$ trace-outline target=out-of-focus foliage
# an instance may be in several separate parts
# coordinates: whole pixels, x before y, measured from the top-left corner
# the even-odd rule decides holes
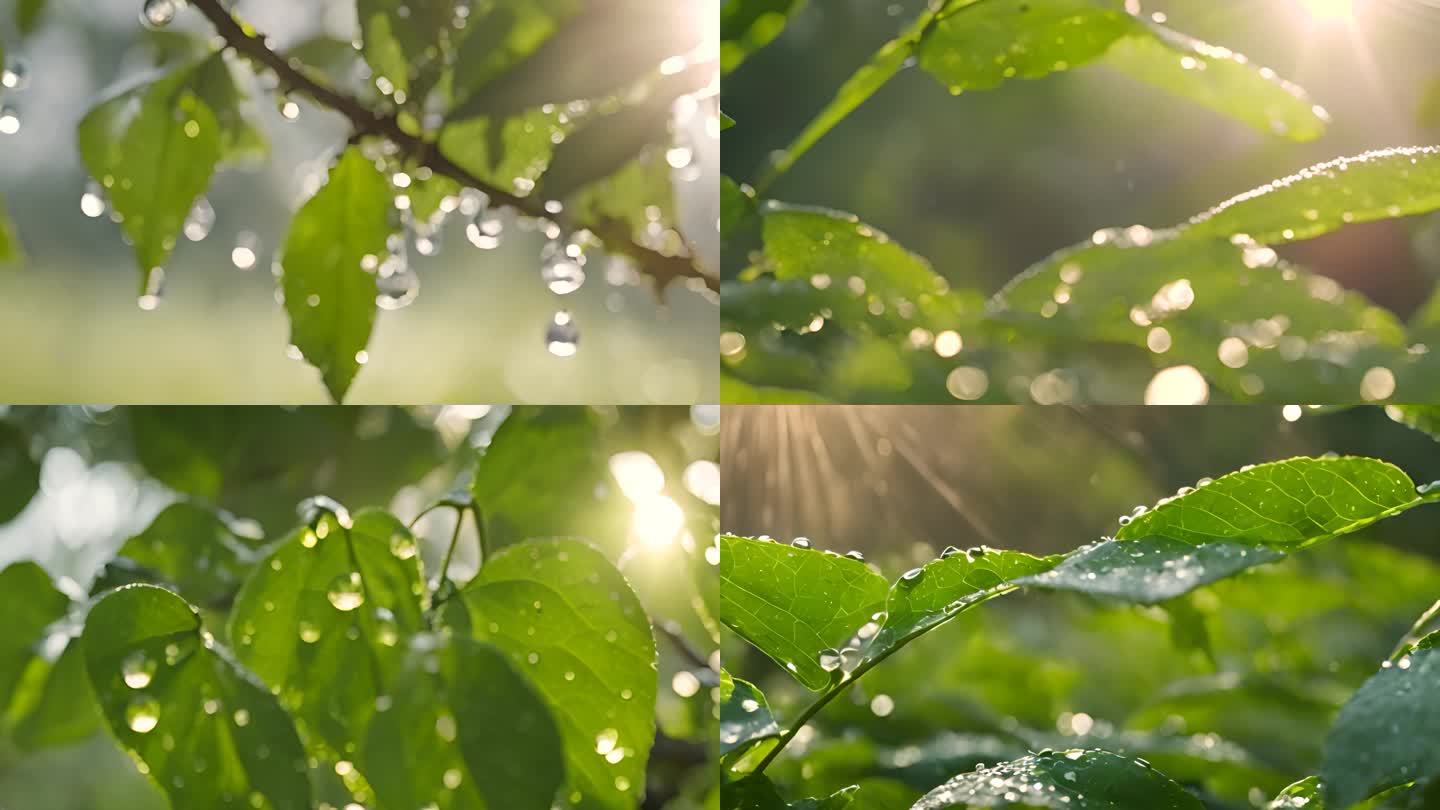
[[[1422,807],[1440,770],[1430,695],[1438,686],[1430,658],[1440,585],[1433,544],[1432,484],[1419,485],[1398,467],[1364,455],[1364,444],[1402,447],[1406,467],[1435,469],[1440,449],[1369,411],[1313,418],[1319,442],[1333,442],[1354,455],[1288,456],[1197,482],[1155,502],[1146,474],[1165,486],[1198,434],[1179,411],[1148,416],[1137,410],[1074,420],[1101,437],[1129,421],[1121,443],[1093,445],[1084,461],[1059,466],[1034,441],[959,454],[984,476],[884,480],[898,492],[858,498],[898,497],[913,511],[924,499],[898,489],[933,487],[941,504],[971,504],[963,514],[971,534],[991,523],[1023,549],[1074,551],[1043,557],[966,544],[963,530],[918,537],[899,527],[883,538],[861,537],[845,560],[843,535],[783,542],[726,535],[722,543],[722,620],[734,636],[726,641],[721,713],[723,791],[745,808],[741,797],[767,789],[780,797],[830,796],[846,788],[851,806],[908,807],[1177,807],[1228,810],[1265,805],[1385,808]],[[967,445],[966,428],[922,437],[916,427],[936,423],[906,407],[870,422],[844,418],[847,409],[821,408],[814,423],[770,409],[801,448],[831,441],[839,466],[827,471],[881,491],[871,474],[893,456],[921,469]],[[1052,509],[1050,480],[1078,480],[1087,465],[1098,470],[1071,491],[1110,498],[1122,483],[1143,503],[1098,544],[1048,528],[1032,537],[1024,529]],[[768,463],[794,472],[798,458],[759,443],[765,418],[756,417],[735,428],[749,437],[749,457],[727,469],[726,476],[766,478],[780,505],[800,490],[759,472]],[[1063,411],[966,408],[974,432],[1033,437],[1037,425],[1064,419]],[[990,476],[1023,467],[1025,452],[1043,452],[1051,462],[1031,469],[1035,494],[1011,485],[1004,515],[987,515],[973,506]],[[1254,453],[1249,436],[1257,409],[1217,412],[1217,455]],[[1375,542],[1406,523],[1425,543],[1411,553]],[[800,644],[822,619],[850,612],[861,617]],[[794,659],[802,648],[822,678],[816,686]],[[892,580],[883,600],[854,582]],[[870,457],[856,465],[839,453],[853,441]],[[1105,463],[1108,456],[1146,472],[1138,478]],[[791,610],[786,620],[765,617],[764,604]],[[1268,452],[1308,446],[1295,435]],[[812,510],[783,508],[785,525]],[[806,575],[843,566],[845,578]],[[739,452],[738,436],[726,436],[726,453]],[[726,509],[748,527],[757,518]]]
[[[1259,35],[1271,19],[1303,16],[1329,4],[1271,0],[1225,11],[1105,0],[954,0],[940,3],[890,5],[886,14],[912,18],[844,83],[785,149],[761,157],[760,146],[817,106],[809,97],[799,112],[727,132],[727,175],[722,182],[723,303],[722,368],[726,402],[800,401],[909,402],[981,401],[1202,403],[1210,400],[1340,402],[1429,400],[1437,396],[1426,307],[1407,328],[1404,318],[1424,294],[1370,298],[1385,282],[1370,262],[1323,248],[1361,237],[1362,224],[1430,213],[1440,207],[1434,148],[1374,148],[1412,134],[1364,118],[1335,122],[1341,136],[1322,138],[1332,117],[1295,84],[1260,65],[1280,46],[1261,42],[1261,60],[1168,29],[1190,20],[1227,33]],[[1195,119],[1182,102],[1123,86],[1123,81],[1061,76],[1096,61],[1259,130],[1247,135],[1205,118],[1202,130],[1255,157],[1231,162],[1227,177],[1248,168],[1250,183],[1309,162],[1312,166],[1243,193],[1175,227],[1157,228],[1175,210],[1171,163],[1210,164],[1182,157],[1206,149],[1163,121]],[[781,105],[765,98],[775,83],[750,80],[746,71],[804,62],[809,81],[829,87],[850,43],[874,38],[842,34],[862,12],[830,6],[824,13],[797,9],[784,37],[748,61],[727,84],[726,108],[740,118]],[[1382,27],[1382,4],[1335,4],[1341,32],[1296,20],[1279,22],[1278,40],[1347,36],[1354,61],[1372,66],[1367,26]],[[832,133],[850,154],[845,172],[824,174],[824,162],[798,182],[790,170]],[[904,74],[912,64],[938,79],[960,100],[924,97]],[[859,215],[811,208],[803,214],[773,199],[837,199]],[[1151,226],[1107,227],[1103,211],[1116,209]],[[1130,180],[1114,192],[1102,185],[1107,161]],[[1157,181],[1148,198],[1129,194],[1136,176]],[[872,100],[888,99],[889,118],[861,114]],[[1227,188],[1202,181],[1195,184],[1212,202]],[[1392,241],[1405,231],[1393,224],[1371,228]],[[887,130],[899,116],[908,123],[905,138]],[[1362,149],[1344,148],[1357,130],[1366,132]],[[1180,139],[1174,145],[1148,134],[1153,127]],[[1050,244],[1051,256],[1037,261],[1036,243]],[[1104,122],[1111,106],[1135,109]],[[1345,260],[1368,272],[1341,272]],[[896,242],[877,224],[895,225]]]
[[[718,483],[714,417],[704,409],[523,410],[482,405],[424,409],[274,408],[9,409],[2,418],[40,478],[24,490],[25,508],[5,527],[0,594],[13,625],[0,652],[0,804],[59,808],[270,807],[477,808],[700,808],[717,786],[707,758],[714,738],[718,657],[702,579],[712,576]],[[546,508],[572,532],[558,540],[517,521],[503,545],[490,543],[484,488],[465,494],[493,458],[521,477],[554,461],[533,453],[552,424],[584,424],[590,433],[595,477],[548,480]],[[87,767],[101,731],[112,740],[98,760],[125,766]],[[257,501],[272,505],[243,518],[221,509]],[[372,466],[368,476],[340,475],[342,466]],[[502,500],[512,512],[525,504],[513,491]],[[353,500],[310,495],[322,487]]]

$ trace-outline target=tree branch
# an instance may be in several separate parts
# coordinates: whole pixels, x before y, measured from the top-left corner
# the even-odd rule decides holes
[[[520,196],[485,182],[443,154],[436,145],[406,131],[395,115],[372,110],[359,100],[316,81],[302,71],[297,60],[290,60],[270,48],[265,38],[248,25],[238,20],[216,0],[192,0],[191,4],[209,20],[227,45],[249,60],[273,71],[285,91],[303,94],[348,118],[357,136],[373,134],[387,137],[423,165],[466,186],[484,192],[492,203],[512,208],[529,217],[555,218],[544,209],[544,201]],[[690,257],[667,255],[634,241],[624,224],[612,221],[594,223],[576,222],[567,223],[578,229],[588,229],[597,235],[611,252],[627,256],[636,262],[643,273],[653,278],[660,291],[677,278],[701,279],[709,290],[719,292],[719,279],[702,271]]]

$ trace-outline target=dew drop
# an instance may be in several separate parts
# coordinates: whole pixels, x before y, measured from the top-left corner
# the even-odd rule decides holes
[[[143,689],[150,685],[157,667],[156,662],[142,651],[138,651],[124,659],[122,666],[122,675],[127,686],[133,689]]]
[[[13,135],[19,132],[21,123],[18,111],[13,106],[7,105],[0,105],[0,134],[7,135]]]
[[[158,308],[164,297],[165,285],[165,270],[158,267],[150,270],[147,275],[145,289],[141,296],[137,300],[137,306],[144,311],[153,311]]]
[[[154,699],[147,696],[140,696],[131,701],[126,710],[127,723],[133,732],[144,734],[152,731],[158,724],[160,709],[158,702]]]
[[[902,575],[900,580],[901,584],[908,586],[913,586],[921,580],[925,573],[923,568],[915,568],[907,571]]]
[[[541,271],[542,280],[551,292],[558,295],[567,295],[580,289],[584,284],[586,277],[582,264],[576,259],[557,251],[543,260]]]
[[[840,668],[843,659],[840,651],[831,648],[827,648],[819,653],[818,662],[821,669],[827,672],[834,672]]]
[[[556,312],[547,328],[545,337],[547,349],[552,355],[559,357],[573,357],[578,351],[579,331],[569,312],[565,310]]]
[[[804,549],[808,549],[812,548],[811,541],[805,537],[797,537],[792,540],[791,545],[794,547]]]
[[[80,205],[82,213],[89,218],[95,219],[105,215],[107,208],[103,187],[96,181],[91,179],[87,181],[85,190],[82,195]]]
[[[355,609],[363,604],[365,599],[360,574],[356,572],[338,575],[330,584],[327,593],[328,599],[335,608],[343,612],[347,612]]]
[[[9,62],[0,72],[0,87],[11,90],[22,91],[29,85],[29,70],[28,63],[17,56]]]
[[[182,229],[186,238],[193,242],[200,242],[208,237],[216,221],[216,213],[209,200],[201,196],[194,204],[185,221]]]
[[[405,266],[386,275],[383,265],[375,280],[377,290],[376,303],[379,308],[389,311],[395,311],[408,307],[418,298],[420,287],[419,275]]]
[[[163,28],[172,23],[182,4],[182,0],[146,0],[143,6],[141,17],[142,23],[153,28]]]
[[[307,621],[302,621],[299,625],[299,636],[302,641],[308,644],[316,643],[320,639],[321,633],[319,628],[315,625]]]

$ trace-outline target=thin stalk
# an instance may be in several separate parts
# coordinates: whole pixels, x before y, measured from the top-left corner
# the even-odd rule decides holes
[[[491,555],[483,510],[477,505],[472,504],[470,508],[476,528],[481,557],[480,562],[481,567],[488,562]]]
[[[1440,613],[1440,600],[1438,600],[1421,614],[1395,648],[1388,660],[1393,663],[1403,657],[1407,650],[1423,636],[1423,628]]]
[[[810,719],[869,671],[917,637],[936,628],[969,610],[989,600],[1018,590],[1020,586],[1002,586],[970,603],[933,625],[918,629],[903,637],[877,656],[866,660],[839,682],[833,685],[802,713],[780,739],[778,744],[762,759],[753,772],[757,774],[762,773],[768,766],[793,739]]]
[[[466,511],[465,507],[456,507],[456,523],[448,547],[443,559],[438,580],[442,583],[446,580],[451,562],[459,540]]]

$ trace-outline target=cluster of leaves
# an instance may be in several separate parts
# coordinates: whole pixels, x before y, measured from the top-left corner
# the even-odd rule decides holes
[[[1427,344],[1435,330],[1437,305],[1426,305],[1409,325],[1360,295],[1279,257],[1275,249],[1356,223],[1418,214],[1440,208],[1440,152],[1433,148],[1403,148],[1372,152],[1315,165],[1232,198],[1172,228],[1110,228],[1025,270],[994,294],[951,287],[943,273],[850,213],[793,206],[763,197],[770,182],[902,69],[914,63],[954,92],[985,90],[1098,62],[1276,136],[1304,142],[1322,134],[1329,116],[1299,88],[1226,48],[1192,39],[1109,0],[952,0],[932,4],[901,36],[882,47],[848,82],[753,186],[722,179],[722,227],[727,280],[722,286],[724,401],[1098,401],[1138,399],[1129,368],[1157,366],[1146,401],[1204,402],[1212,389],[1240,401],[1426,401],[1440,394]],[[724,70],[735,68],[748,52],[773,38],[800,3],[731,0],[723,17]],[[1125,370],[1088,380],[1088,368]]]
[[[216,0],[149,0],[143,16],[163,27],[177,14],[203,14],[219,33],[219,47],[205,37],[167,36],[161,68],[109,92],[79,123],[80,156],[136,255],[142,308],[158,306],[170,260],[187,219],[214,217],[203,197],[218,171],[264,157],[268,143],[252,102],[252,89],[277,97],[285,118],[296,117],[301,99],[349,118],[352,135],[296,215],[275,261],[296,351],[319,370],[330,396],[341,401],[363,363],[376,316],[378,284],[387,309],[412,301],[418,283],[408,265],[405,239],[430,236],[468,192],[488,208],[484,239],[498,237],[499,212],[506,207],[572,253],[597,242],[615,256],[628,256],[661,287],[680,277],[704,287],[708,283],[673,221],[672,174],[667,159],[672,104],[680,97],[703,92],[715,68],[696,55],[699,35],[690,3],[656,5],[638,0],[420,0],[359,0],[356,45],[327,39],[306,42],[283,54]],[[14,253],[8,221],[0,219],[0,260]],[[39,4],[26,2],[18,10],[33,23]],[[353,88],[355,75],[370,77]]]
[[[515,409],[494,432],[486,448],[467,462],[469,482],[424,510],[454,510],[456,527],[438,567],[430,570],[412,528],[381,507],[350,510],[328,496],[302,500],[298,527],[268,539],[253,520],[238,520],[215,505],[218,496],[256,460],[229,451],[255,444],[249,430],[285,430],[295,440],[329,420],[348,424],[351,410],[179,409],[129,412],[145,471],[190,493],[163,509],[147,528],[126,541],[87,590],[28,561],[0,570],[0,602],[12,623],[0,648],[0,731],[24,751],[74,744],[106,729],[175,808],[293,808],[360,805],[377,808],[639,808],[651,773],[664,774],[656,799],[692,808],[674,786],[676,762],[651,762],[657,735],[657,645],[649,610],[612,559],[617,547],[596,503],[616,489],[604,463],[614,432],[589,408]],[[462,527],[472,519],[480,542],[479,570],[467,582],[455,581],[452,564]],[[295,451],[322,466],[352,463],[358,454],[336,441],[328,453],[311,445]],[[668,743],[698,750],[678,771],[698,766],[714,726],[701,722],[692,741]],[[7,493],[25,491],[31,471],[0,468]],[[713,509],[692,498],[684,510],[713,534]],[[697,718],[715,711],[707,693],[696,689]],[[582,517],[600,545],[579,539]],[[711,567],[690,548],[697,576]],[[370,460],[379,463],[398,448],[394,441]]]
[[[1426,635],[1440,602],[1415,619],[1415,611],[1440,597],[1440,569],[1426,559],[1362,542],[1326,543],[1440,498],[1386,461],[1360,457],[1295,458],[1253,466],[1184,489],[1124,518],[1116,535],[1048,558],[988,547],[949,548],[937,559],[889,581],[855,552],[844,555],[795,543],[725,535],[721,539],[721,621],[813,694],[786,712],[773,709],[758,685],[734,675],[744,651],[727,655],[721,682],[722,806],[728,809],[901,807],[1238,808],[1268,803],[1268,808],[1415,808],[1432,806],[1440,779],[1439,634]],[[1018,639],[998,633],[974,607],[1022,589],[1060,593],[1058,609]],[[1377,670],[1377,628],[1411,625]],[[924,651],[875,668],[912,643]],[[873,699],[859,696],[859,679],[872,672]],[[951,621],[965,627],[964,633],[926,635]],[[789,791],[825,795],[796,802],[782,797]]]

